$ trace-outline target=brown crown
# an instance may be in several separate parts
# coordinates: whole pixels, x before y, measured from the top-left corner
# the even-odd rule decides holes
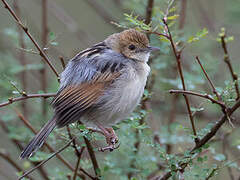
[[[126,42],[137,44],[145,47],[149,45],[149,41],[146,35],[134,29],[129,29],[124,31],[119,34],[120,35],[119,39],[120,37],[120,42],[123,42],[126,41],[124,42],[128,41]]]

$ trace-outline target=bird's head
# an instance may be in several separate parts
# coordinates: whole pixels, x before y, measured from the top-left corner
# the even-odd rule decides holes
[[[147,62],[151,51],[156,50],[159,48],[151,47],[149,45],[149,41],[146,35],[134,29],[128,29],[130,30],[126,30],[119,33],[116,33],[108,37],[105,41],[106,45],[115,51],[120,53],[127,57],[128,58],[133,59],[138,61]]]

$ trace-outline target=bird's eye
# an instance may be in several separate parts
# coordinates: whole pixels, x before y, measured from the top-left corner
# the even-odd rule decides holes
[[[131,46],[130,44],[128,48],[131,50],[134,50],[136,48],[135,45],[131,44]]]

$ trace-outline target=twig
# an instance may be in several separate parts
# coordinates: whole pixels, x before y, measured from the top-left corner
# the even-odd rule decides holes
[[[191,151],[192,154],[193,152],[199,148],[200,148],[210,140],[216,133],[227,120],[228,119],[226,114],[224,115],[223,115],[211,129],[210,132],[205,135],[195,146]],[[228,109],[228,116],[231,116],[240,106],[240,100],[238,100],[232,107]],[[167,173],[157,179],[164,180],[165,180],[171,177],[172,174],[173,173],[169,172]],[[179,168],[176,170],[175,170],[176,172],[180,170],[182,171],[187,167],[188,163],[183,163],[185,164],[180,164]]]
[[[60,55],[59,59],[63,68],[64,70],[66,66],[66,64],[65,66],[64,58],[61,56]]]
[[[216,100],[209,95],[207,94],[202,94],[195,92],[190,91],[178,90],[169,90],[169,93],[186,94],[197,96],[210,100],[211,102],[219,105],[223,108],[226,108],[225,104],[221,101]]]
[[[174,42],[173,41],[171,33],[167,23],[165,19],[163,19],[163,23],[164,23],[167,30],[167,31],[169,38],[173,51],[175,57],[177,62],[178,71],[181,79],[183,90],[186,91],[185,83],[183,74],[182,70],[181,61],[181,53],[177,52],[176,46]],[[197,137],[197,135],[194,121],[190,107],[190,104],[187,96],[183,94],[187,107],[188,113],[192,127],[193,133],[195,137]],[[195,143],[199,142],[198,141],[198,138],[196,138],[195,139]]]
[[[23,32],[19,26],[18,25],[18,30],[19,44],[22,49],[25,49],[25,44],[24,39]],[[27,91],[27,86],[26,71],[23,71],[20,73],[22,86],[23,91]],[[22,66],[24,66],[28,63],[26,63],[26,59],[25,55],[23,51],[20,51],[19,54],[19,59]],[[21,104],[24,116],[27,117],[28,117],[28,115],[27,102],[22,102]],[[13,5],[16,12],[16,15],[19,16],[20,16],[20,11],[17,0],[14,0]]]
[[[160,36],[162,36],[168,39],[169,39],[169,36],[165,34],[154,31],[142,31],[148,34],[154,34]]]
[[[238,77],[236,73],[234,71],[230,60],[228,51],[226,41],[225,43],[225,39],[226,35],[224,34],[225,35],[221,36],[221,43],[224,53],[224,61],[227,65],[229,69],[233,80],[235,85],[235,90],[237,95],[236,99],[237,101],[240,97],[239,87],[238,82]]]
[[[4,4],[6,9],[9,11],[12,16],[23,30],[33,43],[38,50],[39,52],[39,54],[45,61],[50,67],[51,69],[57,77],[58,78],[59,76],[55,68],[51,63],[48,57],[45,52],[41,49],[39,45],[33,37],[29,32],[28,28],[25,26],[23,24],[20,20],[19,18],[12,9],[9,5],[5,0],[2,0],[3,4]]]
[[[78,159],[76,164],[74,173],[73,180],[76,180],[78,169],[79,167],[82,154],[85,148],[86,147],[82,147],[78,155]],[[73,141],[74,143],[75,139],[74,137]]]
[[[86,171],[82,168],[80,168],[80,172],[81,171],[91,179],[93,180],[97,180],[99,179],[92,176]]]
[[[96,179],[100,179],[98,178],[100,175],[99,173],[100,169],[98,163],[96,159],[96,157],[92,146],[89,140],[85,137],[83,137],[86,145],[87,147],[88,152],[93,165],[93,167],[96,177]]]
[[[43,179],[48,180],[49,180],[47,172],[43,169],[45,168],[40,167],[39,169],[38,167],[39,172],[41,175]],[[23,150],[23,146],[22,145],[18,140],[10,138],[10,139],[13,143],[13,145],[14,143],[16,147],[17,146],[21,152]],[[10,133],[7,127],[4,122],[5,121],[0,120],[0,125],[5,133],[8,134]],[[31,162],[35,167],[38,163],[39,162]]]
[[[12,159],[10,157],[7,153],[5,153],[0,150],[0,157],[1,157],[7,161],[9,163],[16,169],[20,172],[24,172],[24,170]],[[32,180],[35,179],[29,176],[25,176]]]
[[[62,152],[64,150],[69,146],[70,146],[70,145],[73,141],[73,139],[71,140],[64,146],[60,149],[54,153],[48,158],[40,163],[35,167],[31,169],[25,173],[19,178],[17,179],[20,180],[25,177],[31,173],[39,167],[41,166],[54,157],[58,154]]]
[[[177,104],[177,100],[179,96],[180,95],[176,94],[172,97],[171,102],[168,120],[167,125],[168,123],[168,132],[171,133],[171,130],[170,125],[175,121],[176,117]],[[179,15],[179,24],[178,28],[179,30],[183,29],[185,24],[186,12],[187,0],[182,0],[181,3],[181,9]],[[169,143],[167,144],[166,145],[166,153],[169,154],[171,153],[173,144]],[[171,68],[172,69],[173,75],[176,79],[177,77],[177,67],[174,63]]]
[[[200,60],[198,56],[196,56],[196,59],[199,64],[201,68],[209,83],[211,87],[213,92],[216,96],[218,99],[219,100],[221,101],[221,98],[216,90],[216,89],[213,83],[209,77],[207,73],[203,67]]]
[[[0,104],[0,107],[6,106],[15,102],[27,99],[34,98],[41,98],[39,97],[44,98],[54,97],[56,94],[57,93],[47,93],[45,94],[26,94],[26,95],[15,98],[10,98],[9,97],[8,102],[4,102]]]
[[[146,9],[145,24],[148,25],[151,23],[152,17],[152,13],[154,5],[154,0],[148,0],[147,6]],[[149,33],[147,35],[149,40]]]
[[[45,48],[47,44],[48,30],[48,22],[47,15],[48,11],[47,0],[42,0],[42,46],[43,50]],[[43,61],[43,67],[44,68],[40,69],[41,79],[41,87],[44,93],[46,93],[47,89],[47,73],[46,64],[44,60]],[[45,121],[47,114],[47,106],[46,99],[42,99],[42,112],[43,118]]]
[[[37,132],[31,125],[24,117],[16,108],[15,111],[17,114],[17,115],[22,122],[23,122],[25,126],[29,128],[34,134],[37,134]],[[63,158],[60,154],[57,154],[56,157],[69,169],[73,172],[75,171],[75,170],[70,163]],[[45,143],[46,146],[50,152],[55,152],[54,148],[51,146],[46,142]],[[81,177],[81,174],[78,173],[78,176]]]

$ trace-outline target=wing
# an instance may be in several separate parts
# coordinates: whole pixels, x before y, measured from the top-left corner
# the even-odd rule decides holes
[[[61,75],[61,82],[60,89],[57,94],[52,103],[55,111],[55,115],[57,122],[58,127],[62,127],[68,124],[78,120],[87,110],[97,105],[99,98],[110,85],[121,75],[124,65],[119,55],[115,53],[115,57],[108,53],[114,53],[107,49],[108,52],[106,54],[106,49],[102,49],[97,51],[93,47],[92,51],[88,50],[72,59],[65,70]]]

